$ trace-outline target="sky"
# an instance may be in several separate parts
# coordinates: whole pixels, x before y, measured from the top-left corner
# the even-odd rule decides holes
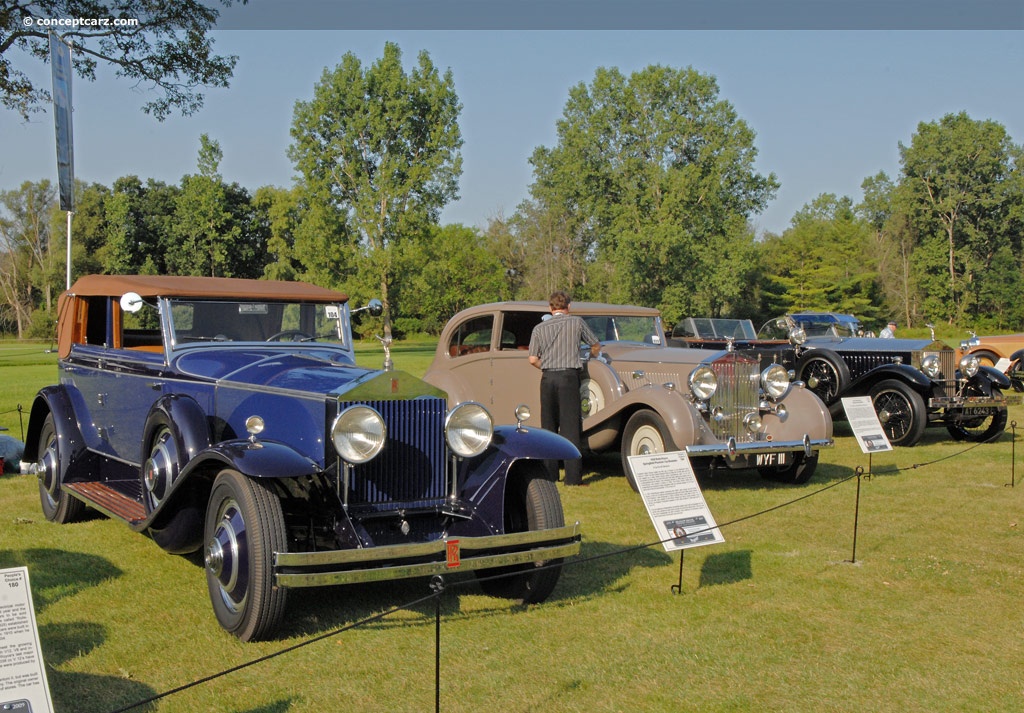
[[[75,178],[110,186],[118,176],[132,175],[173,183],[196,171],[200,134],[209,134],[222,148],[221,176],[254,192],[263,185],[291,187],[295,171],[287,156],[295,102],[311,100],[316,82],[352,51],[366,66],[382,56],[385,41],[398,43],[408,69],[424,49],[442,71],[450,68],[463,109],[459,119],[464,142],[460,198],[442,211],[442,222],[484,227],[491,218],[511,215],[528,194],[533,177],[529,157],[537,147],[557,144],[556,126],[572,86],[591,83],[598,67],[616,67],[626,75],[653,64],[692,69],[716,77],[720,96],[755,133],[756,171],[774,174],[782,186],[764,212],[751,218],[759,233],[784,231],[795,212],[824,192],[861,200],[861,182],[880,171],[899,176],[899,144],[909,145],[919,125],[962,110],[976,120],[991,119],[1003,125],[1016,145],[1024,142],[1024,8],[1003,24],[997,16],[1007,8],[995,0],[997,17],[973,24],[1013,29],[947,29],[971,24],[951,15],[923,25],[918,20],[892,22],[881,10],[859,21],[825,16],[806,21],[799,0],[792,0],[782,21],[773,20],[757,2],[748,22],[720,16],[678,19],[679,2],[666,17],[599,14],[603,0],[590,4],[561,0],[551,7],[597,10],[596,20],[585,13],[552,19],[523,0],[526,16],[474,19],[467,30],[456,11],[433,22],[402,14],[346,23],[333,17],[317,2],[305,16],[282,18],[280,8],[298,6],[254,0],[245,8],[234,8],[212,35],[217,53],[239,56],[230,88],[205,90],[205,105],[197,114],[158,121],[140,110],[151,94],[100,66],[96,83],[73,78]],[[57,179],[53,114],[37,113],[27,124],[14,112],[0,108],[0,191],[15,188],[26,180]],[[15,53],[15,64],[49,89],[49,66]],[[460,0],[419,0],[411,8]]]

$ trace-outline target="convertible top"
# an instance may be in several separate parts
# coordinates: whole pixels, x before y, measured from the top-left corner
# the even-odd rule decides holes
[[[307,301],[346,302],[349,298],[346,294],[307,283],[295,282],[216,277],[149,275],[87,275],[78,279],[65,294],[69,296],[120,296],[127,292],[137,292],[141,297],[226,298]]]

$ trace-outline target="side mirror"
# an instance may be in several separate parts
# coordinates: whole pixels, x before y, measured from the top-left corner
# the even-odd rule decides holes
[[[353,314],[364,311],[368,311],[370,315],[376,317],[381,315],[383,311],[383,306],[381,300],[373,297],[365,306],[351,310],[352,315]]]
[[[143,299],[138,293],[132,292],[128,292],[121,296],[119,304],[122,311],[128,313],[135,313],[141,310],[144,303]]]

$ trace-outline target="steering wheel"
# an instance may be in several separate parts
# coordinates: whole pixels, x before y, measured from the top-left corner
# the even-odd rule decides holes
[[[293,329],[289,330],[284,330],[272,335],[266,339],[267,342],[278,341],[285,341],[288,337],[287,341],[312,341],[315,337],[297,329]]]

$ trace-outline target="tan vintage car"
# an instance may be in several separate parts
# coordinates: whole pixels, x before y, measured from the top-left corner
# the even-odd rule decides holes
[[[1024,390],[1024,334],[1020,333],[1015,334],[988,336],[978,336],[972,333],[972,338],[960,342],[960,356],[971,354],[977,357],[983,365],[996,367],[1004,359],[1002,370],[1010,377],[1013,388],[1019,392]]]
[[[601,357],[587,361],[581,380],[584,447],[595,453],[616,449],[622,454],[623,470],[633,485],[628,456],[685,449],[698,474],[719,468],[756,469],[762,476],[793,483],[807,482],[815,470],[821,448],[832,446],[832,420],[823,402],[800,382],[791,383],[786,369],[777,364],[762,369],[757,353],[740,351],[669,348],[658,311],[650,308],[574,301],[571,312],[584,318],[601,341]],[[444,327],[434,359],[423,380],[445,391],[451,404],[471,399],[484,405],[499,423],[515,423],[515,409],[522,404],[539,413],[540,371],[528,364],[528,348],[532,330],[549,311],[546,301],[483,304],[460,312]]]

